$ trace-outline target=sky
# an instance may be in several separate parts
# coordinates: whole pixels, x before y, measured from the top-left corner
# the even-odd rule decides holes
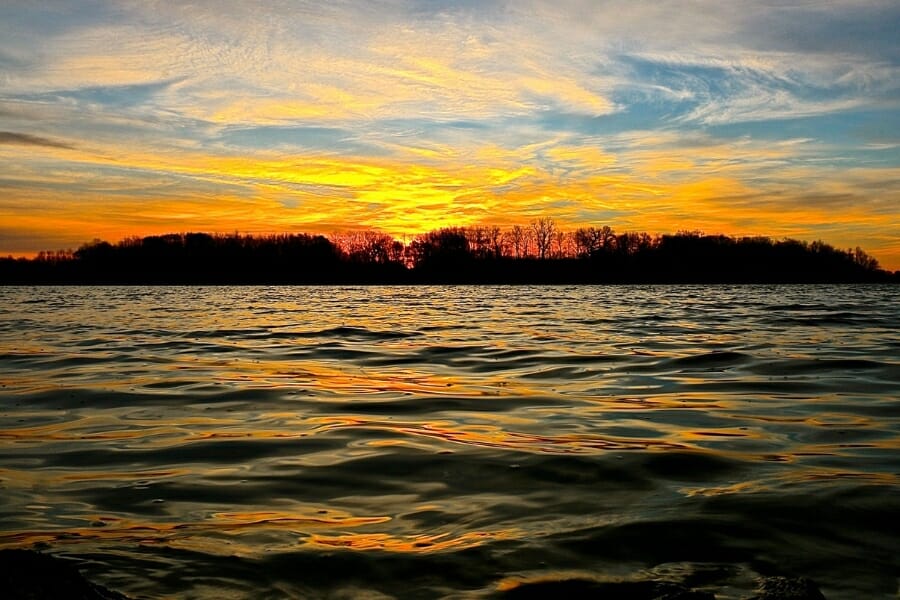
[[[536,218],[550,216],[562,228],[608,225],[617,231],[675,232],[681,230],[825,241],[840,248],[862,246],[886,268],[900,270],[900,2],[896,0],[653,0],[353,0],[39,1],[6,0],[0,4],[0,255],[29,255],[44,249],[74,248],[95,238],[110,240],[170,232],[325,233],[375,228],[400,238],[446,226],[527,224]]]

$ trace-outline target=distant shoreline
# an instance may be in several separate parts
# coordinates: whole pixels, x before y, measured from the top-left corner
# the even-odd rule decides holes
[[[832,285],[857,286],[900,285],[900,281],[895,278],[884,281],[783,281],[733,282],[721,281],[711,282],[693,281],[685,282],[669,281],[665,282],[651,281],[607,282],[590,283],[578,282],[555,282],[551,283],[539,282],[479,282],[475,283],[453,282],[354,282],[353,281],[320,283],[316,282],[250,282],[191,283],[139,282],[118,283],[114,282],[99,283],[89,282],[0,282],[0,288],[27,287],[72,287],[94,287],[103,288],[126,287],[181,287],[185,288],[222,287],[389,287],[423,287],[446,286],[526,288],[530,287],[595,287],[706,286],[827,286]]]
[[[127,239],[114,244],[98,240],[72,250],[42,252],[33,259],[0,257],[0,285],[491,285],[740,284],[900,283],[900,272],[885,271],[862,248],[839,250],[825,243],[752,237],[708,236],[694,231],[653,237],[645,233],[615,234],[610,228],[584,228],[571,232],[556,232],[552,223],[535,223],[529,235],[522,227],[505,233],[498,228],[445,228],[419,236],[407,244],[372,230],[330,239],[320,235],[294,234],[259,236],[190,233]]]

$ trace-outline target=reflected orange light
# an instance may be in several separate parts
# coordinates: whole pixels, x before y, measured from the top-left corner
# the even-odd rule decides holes
[[[515,530],[500,530],[491,532],[468,532],[458,536],[452,536],[448,533],[415,535],[399,537],[384,533],[360,534],[351,534],[335,536],[313,535],[305,539],[304,543],[311,546],[323,548],[339,548],[362,551],[377,550],[404,553],[427,553],[448,550],[461,550],[479,546],[487,542],[515,538]]]
[[[543,576],[533,577],[528,577],[516,576],[504,578],[495,585],[498,592],[510,592],[522,586],[532,584],[560,582],[573,579],[581,580],[592,579],[592,576],[583,572],[573,571],[555,571],[554,573]],[[527,593],[526,596],[531,597]]]
[[[419,437],[433,438],[449,442],[483,447],[500,448],[544,454],[571,454],[594,453],[612,450],[639,449],[686,449],[688,445],[666,440],[624,438],[594,434],[572,434],[562,435],[540,434],[504,430],[494,425],[461,425],[451,421],[421,422],[383,422],[363,417],[337,417],[324,417],[319,419],[321,431],[345,428],[383,429],[395,434],[402,434]]]
[[[262,511],[215,513],[203,521],[170,523],[142,522],[106,516],[84,515],[83,520],[95,525],[86,527],[67,528],[63,530],[35,531],[24,531],[0,536],[0,547],[25,547],[41,542],[50,543],[60,540],[83,542],[95,540],[114,540],[118,542],[138,541],[144,543],[163,543],[185,546],[215,545],[214,542],[204,541],[209,535],[222,534],[235,535],[268,531],[283,531],[295,534],[307,533],[320,528],[352,528],[382,524],[391,521],[391,516],[356,516],[337,510],[310,509],[308,514]]]

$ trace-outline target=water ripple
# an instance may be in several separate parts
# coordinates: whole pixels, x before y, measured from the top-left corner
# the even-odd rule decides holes
[[[893,598],[896,591],[898,456],[900,449],[900,307],[892,286],[347,287],[237,287],[214,288],[0,288],[0,546],[41,548],[82,559],[89,573],[114,588],[145,598],[219,598],[225,590],[235,597],[495,597],[505,589],[549,579],[698,582],[736,597],[748,596],[759,572],[810,576],[821,584],[828,599]]]

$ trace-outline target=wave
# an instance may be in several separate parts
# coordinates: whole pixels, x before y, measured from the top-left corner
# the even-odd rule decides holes
[[[57,555],[82,557],[92,578],[137,597],[165,598],[370,596],[499,598],[628,583],[663,581],[737,597],[752,595],[757,575],[811,576],[829,599],[892,598],[896,591],[896,449],[900,438],[898,305],[889,289],[818,286],[674,286],[478,288],[444,286],[431,288],[47,288],[0,288],[0,484],[0,547],[42,547]]]

